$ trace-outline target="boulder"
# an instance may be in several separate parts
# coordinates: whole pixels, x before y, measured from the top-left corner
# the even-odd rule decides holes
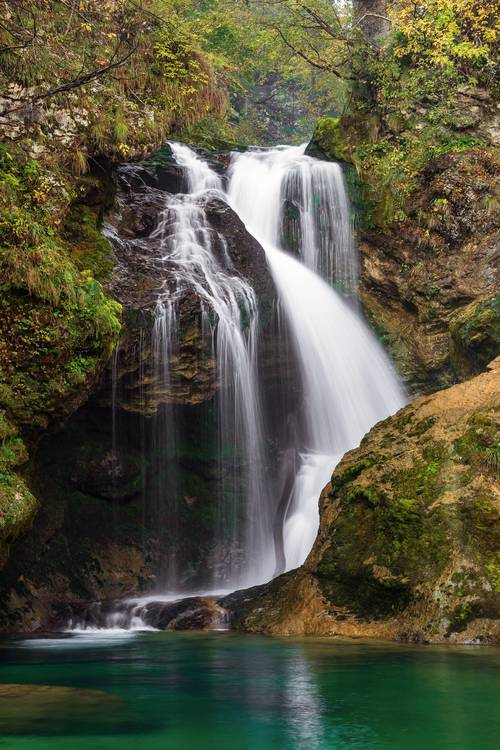
[[[317,635],[369,637],[422,642],[500,643],[500,455],[499,451],[500,361],[498,357],[483,374],[431,396],[420,397],[395,415],[373,427],[358,448],[346,454],[320,497],[320,530],[312,550],[303,566],[257,589],[224,599],[218,602],[232,612],[233,625],[243,630],[281,635]]]

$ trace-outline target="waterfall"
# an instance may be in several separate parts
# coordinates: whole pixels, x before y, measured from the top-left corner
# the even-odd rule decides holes
[[[317,160],[304,155],[305,146],[293,147],[280,147],[267,151],[252,151],[233,156],[229,191],[232,204],[254,236],[268,244],[295,252],[307,267],[332,283],[344,296],[356,297],[358,269],[357,256],[352,237],[350,210],[341,167],[336,163]]]
[[[350,301],[357,284],[357,265],[355,249],[351,236],[348,202],[340,168],[336,164],[320,163],[304,154],[304,147],[282,147],[266,151],[253,151],[233,156],[230,172],[229,200],[250,231],[264,247],[285,314],[291,329],[303,385],[305,429],[299,441],[300,462],[284,517],[283,536],[286,570],[301,565],[311,548],[319,526],[318,498],[334,467],[344,453],[357,446],[365,433],[378,421],[393,413],[405,403],[405,396],[396,374],[383,350]],[[293,236],[297,258],[287,252],[287,202],[294,199],[297,211]],[[343,292],[343,296],[332,288],[327,281]]]
[[[212,229],[206,217],[203,200],[211,195],[222,196],[220,178],[186,146],[173,143],[171,147],[177,163],[185,168],[189,193],[185,195],[167,195],[164,213],[152,238],[160,237],[166,266],[175,279],[175,287],[161,292],[158,302],[153,333],[153,356],[164,381],[168,380],[168,360],[172,350],[172,342],[178,337],[175,301],[187,290],[194,290],[200,302],[202,326],[212,337],[214,357],[217,363],[219,387],[218,399],[218,452],[221,464],[216,513],[215,537],[234,551],[223,579],[212,580],[213,586],[239,587],[270,579],[275,567],[274,553],[268,542],[272,534],[272,515],[265,477],[263,449],[264,439],[257,372],[256,345],[259,323],[257,300],[254,290],[233,268],[223,236]],[[172,427],[157,420],[155,439],[158,447],[155,453],[167,460],[167,446]],[[165,469],[159,465],[154,473],[165,503],[168,494],[161,484]],[[175,590],[175,567],[172,563],[173,575],[169,575],[164,583],[170,591]],[[238,498],[245,511],[227,501],[230,496]],[[228,455],[232,465],[228,472]]]
[[[231,154],[226,191],[221,178],[206,161],[185,145],[171,143],[175,163],[183,169],[184,193],[169,194],[142,181],[140,170],[130,164],[127,187],[133,209],[144,195],[156,208],[155,220],[133,240],[109,230],[108,237],[126,249],[129,256],[141,255],[154,265],[158,286],[153,326],[149,335],[141,331],[139,353],[149,350],[153,361],[145,382],[154,384],[157,409],[146,404],[143,389],[139,395],[148,426],[144,428],[147,474],[144,484],[145,507],[162,531],[164,563],[158,574],[156,592],[169,599],[195,593],[183,587],[178,552],[182,531],[183,496],[179,447],[185,436],[170,393],[175,386],[171,366],[179,357],[182,340],[182,303],[188,298],[198,306],[200,331],[217,369],[217,387],[210,413],[219,463],[211,508],[212,551],[204,556],[192,580],[209,590],[232,590],[264,582],[303,563],[314,542],[319,522],[318,498],[342,454],[355,447],[374,424],[402,407],[406,397],[387,356],[364,322],[357,305],[358,266],[351,228],[349,203],[340,166],[306,156],[304,147],[282,147]],[[213,201],[231,206],[263,249],[279,300],[271,322],[277,332],[265,339],[275,347],[270,386],[260,359],[263,329],[256,290],[233,263],[224,233],[208,221]],[[116,438],[117,389],[113,386],[113,443]],[[125,612],[140,619],[138,599]],[[272,355],[266,350],[266,367]],[[138,366],[144,380],[143,361]]]

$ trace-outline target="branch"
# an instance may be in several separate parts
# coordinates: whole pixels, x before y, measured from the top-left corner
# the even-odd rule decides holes
[[[387,17],[383,15],[372,13],[366,13],[362,16],[354,23],[353,28],[357,28],[355,27],[359,25],[367,18],[377,18],[381,20],[387,21],[390,25],[391,21],[390,18]]]
[[[294,47],[289,41],[279,27],[273,27],[287,47],[313,67],[320,70],[326,70],[330,72],[338,78],[342,80],[358,80],[360,79],[351,76],[345,75],[328,63],[324,62],[319,62],[312,59],[303,51]]]
[[[21,49],[25,49],[32,43],[30,40],[29,42],[22,44],[10,46],[5,46],[7,47],[0,48],[0,54],[5,52],[10,51]]]
[[[81,77],[61,85],[50,90],[30,97],[21,98],[16,101],[29,102],[32,104],[39,100],[47,98],[56,94],[68,91],[86,84],[93,80],[100,77],[110,70],[118,68],[128,60],[137,49],[138,44],[128,51],[126,55],[117,61],[108,63],[108,64]],[[9,110],[5,110],[1,112],[1,116],[5,116],[22,108],[23,107],[16,107]]]
[[[333,38],[337,40],[341,40],[346,41],[345,35],[344,35],[334,29],[325,19],[320,16],[312,9],[305,5],[301,3],[301,6],[306,13],[315,21],[319,28]]]

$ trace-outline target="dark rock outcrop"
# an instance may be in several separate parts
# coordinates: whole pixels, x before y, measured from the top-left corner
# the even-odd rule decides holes
[[[120,382],[117,392],[120,408],[153,415],[160,404],[194,405],[209,401],[217,390],[217,375],[211,335],[202,332],[200,299],[192,288],[185,288],[178,294],[176,268],[165,260],[165,240],[173,230],[170,224],[169,194],[145,182],[144,173],[155,179],[152,168],[139,168],[140,179],[133,165],[124,169],[121,176],[120,209],[110,233],[115,247],[116,267],[108,291],[123,304],[125,325],[119,353],[120,362],[114,374]],[[255,291],[258,300],[261,320],[264,328],[269,321],[275,292],[262,247],[247,231],[238,215],[215,193],[200,197],[200,207],[204,209],[213,233],[213,251],[223,271],[246,279]],[[176,351],[172,353],[168,365],[170,382],[166,385],[153,361],[152,336],[156,304],[161,293],[175,299],[178,312],[177,328],[181,333]],[[160,176],[168,170],[165,165],[159,172]],[[165,229],[159,231],[160,222]],[[223,246],[219,234],[225,239]],[[107,386],[108,398],[111,389]]]
[[[153,596],[145,603],[135,599],[99,601],[84,604],[68,603],[64,613],[64,620],[54,623],[55,628],[63,626],[69,621],[81,628],[104,628],[113,623],[117,626],[125,628],[136,627],[153,628],[164,631],[209,630],[216,628],[226,628],[228,612],[217,603],[216,596],[191,596],[170,601],[154,600]]]

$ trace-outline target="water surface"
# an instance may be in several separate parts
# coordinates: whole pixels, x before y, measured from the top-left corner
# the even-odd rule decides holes
[[[87,692],[66,691],[36,698],[22,697],[16,702],[0,699],[0,749],[9,750],[270,750],[492,750],[500,745],[500,649],[476,647],[423,647],[314,640],[271,639],[223,633],[203,634],[152,633],[120,636],[87,634],[69,638],[5,641],[0,644],[0,686],[10,683],[77,687]]]

